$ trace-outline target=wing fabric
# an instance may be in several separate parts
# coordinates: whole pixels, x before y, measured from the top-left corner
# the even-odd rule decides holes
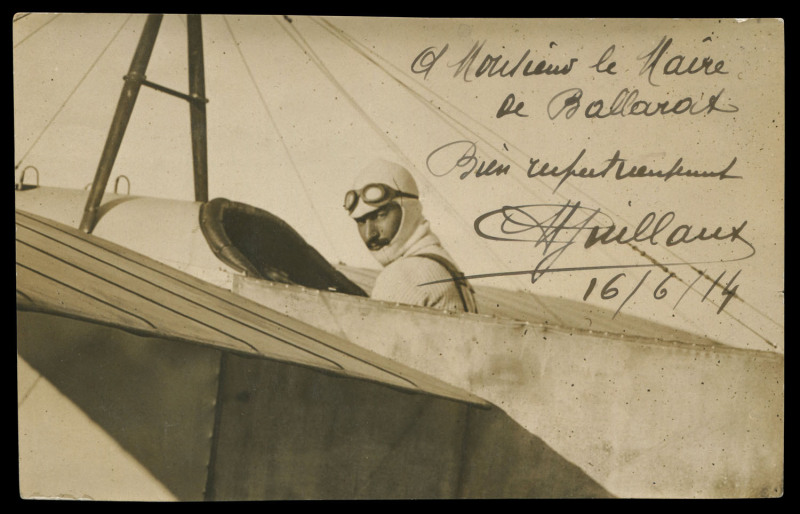
[[[235,352],[314,368],[350,377],[369,380],[415,392],[422,392],[465,402],[487,405],[482,399],[355,345],[343,339],[277,312],[128,249],[45,218],[15,210],[16,239],[17,309],[48,312],[118,327],[137,333],[209,345]]]

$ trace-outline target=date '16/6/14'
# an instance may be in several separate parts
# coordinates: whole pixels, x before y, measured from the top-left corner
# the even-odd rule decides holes
[[[724,286],[720,283],[727,271],[723,271],[714,280],[702,297],[701,302],[705,301],[716,287],[720,287],[723,299],[717,310],[717,314],[721,313],[729,302],[735,295],[739,284],[733,285],[741,270],[738,270]],[[627,276],[624,272],[615,275],[605,283],[599,293],[600,299],[609,300],[618,296],[620,292],[619,287],[625,282],[619,282]],[[669,273],[653,290],[653,298],[657,300],[663,300],[669,293],[666,286],[669,280],[675,277],[675,273]],[[637,292],[653,270],[649,270],[645,274],[633,288],[617,309],[612,318],[616,316],[622,308]],[[674,310],[688,292],[702,277],[708,277],[704,270],[695,280],[688,285],[673,306]],[[598,282],[598,278],[593,276],[582,299],[586,301],[592,294]]]

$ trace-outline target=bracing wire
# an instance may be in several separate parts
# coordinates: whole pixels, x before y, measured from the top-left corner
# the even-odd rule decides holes
[[[303,191],[320,227],[324,227],[321,216],[313,201],[311,200],[307,185],[294,160],[283,135],[275,120],[249,65],[241,49],[240,44],[233,31],[226,16],[223,17],[226,27],[233,41],[239,55],[251,81],[257,93],[262,106],[273,128],[276,132],[293,171],[302,185]],[[331,249],[336,248],[328,231],[323,229],[322,231]]]
[[[503,139],[499,134],[450,103],[424,85],[419,84],[405,72],[401,70],[327,20],[320,21],[312,17],[312,20],[380,69],[447,124],[461,134],[466,131],[488,144],[488,135]],[[408,158],[403,151],[347,91],[331,72],[298,30],[297,24],[286,25],[276,18],[278,24],[311,60],[323,74],[344,96],[377,134],[385,140],[392,150],[409,162]],[[284,137],[277,124],[227,19],[223,17],[224,21],[271,124],[276,131],[293,170],[301,184],[314,213],[322,228],[322,218],[310,198],[308,189],[290,152]],[[15,166],[18,169],[53,123],[126,25],[131,16],[129,15],[90,66]],[[736,294],[737,299],[751,309],[778,326],[783,326]],[[726,310],[726,314],[774,348],[772,343]],[[14,46],[15,49],[58,17],[58,13]],[[443,196],[442,201],[450,208],[451,212],[465,222],[465,226],[470,226]],[[468,118],[472,126],[458,120],[451,112],[457,112]],[[412,84],[436,98],[441,105],[435,103],[417,90]],[[655,264],[659,262],[631,244],[633,249]],[[571,187],[592,200],[590,195],[579,189],[575,184],[567,183],[567,187]],[[335,248],[328,232],[323,230],[329,244]],[[695,270],[711,282],[711,277],[699,270]],[[525,154],[511,143],[513,150],[519,154]],[[17,17],[14,22],[24,18],[28,13]],[[437,188],[431,188],[434,193],[441,196]],[[526,190],[531,184],[521,182]],[[686,261],[667,249],[681,261]],[[563,192],[558,191],[557,195],[564,197]],[[675,277],[682,282],[687,282],[678,276]],[[495,253],[491,248],[486,248],[488,252]],[[714,283],[718,288],[724,285]]]
[[[327,20],[320,21],[315,18],[311,18],[317,23],[387,74],[391,78],[406,89],[428,109],[439,116],[448,118],[477,137],[486,142],[486,138],[457,120],[445,109],[438,108],[429,100],[416,91],[407,83],[396,75],[405,73],[390,63],[385,63],[396,70],[396,74],[391,73],[384,64],[379,63],[376,59],[381,59],[373,50],[359,43],[353,38]],[[468,117],[470,121],[496,137],[502,137],[476,119],[470,117],[456,106],[452,105],[439,95],[424,86],[420,86],[450,108],[455,110]],[[736,294],[738,300],[766,319],[778,326],[782,326],[778,322]],[[759,337],[770,346],[776,346],[728,311],[724,311],[724,313]],[[630,247],[654,264],[658,264],[657,260],[648,255],[639,248],[629,243]],[[599,202],[573,184],[567,184],[604,208]],[[714,280],[708,274],[704,273],[692,266],[693,270],[699,273],[708,281]],[[668,250],[674,256],[682,262],[687,261]],[[528,189],[525,184],[515,177],[522,187]],[[685,284],[685,280],[675,275],[675,278]],[[521,150],[512,145],[515,151],[522,153]],[[724,284],[718,283],[715,287],[722,288]],[[554,193],[564,198],[563,193],[557,192]]]
[[[388,75],[406,89],[427,108],[441,117],[448,117],[463,128],[481,139],[485,141],[485,137],[484,137],[457,120],[446,111],[436,107],[428,100],[417,92],[413,90],[410,86],[392,74],[382,65],[372,58],[364,51],[356,47],[353,39],[345,35],[342,31],[326,21],[329,26],[328,30],[338,38],[347,44],[357,52],[384,71]],[[765,342],[771,346],[775,347],[771,342],[767,340],[761,335],[748,326],[742,321],[734,316],[730,312],[725,311],[726,315],[727,315],[745,327],[759,337]],[[655,259],[648,255],[640,249],[632,245],[629,246],[654,264],[658,265],[659,263]],[[472,122],[490,132],[498,137],[501,137],[496,134],[476,120],[472,119]],[[399,153],[402,155],[402,152],[393,142],[389,141],[391,146]],[[774,323],[776,322],[761,312],[754,308],[754,310]],[[316,55],[314,61],[320,66],[324,66]],[[376,128],[376,132],[385,137],[385,136],[381,130]],[[359,110],[367,119],[368,117],[359,106]],[[680,281],[686,283],[682,278],[676,276],[675,278]],[[326,72],[326,76],[331,76],[330,72],[326,70],[323,71]],[[742,303],[749,306],[747,302],[739,298]],[[371,119],[368,120],[374,128],[374,123]],[[336,83],[338,87],[343,90],[340,84]],[[339,34],[331,30],[331,28],[339,32]],[[451,105],[449,106],[458,110],[458,108]],[[520,183],[523,187],[527,189],[523,183]],[[563,193],[556,193],[558,194],[563,197]],[[440,96],[439,99],[446,103]],[[579,190],[577,190],[581,193],[586,194]],[[310,45],[307,52],[310,51]],[[722,285],[718,285],[718,287],[723,287]],[[437,96],[434,92],[430,92]],[[533,191],[532,194],[537,195]],[[704,272],[703,276],[707,276]],[[452,126],[449,122],[448,124]],[[459,130],[459,132],[464,133]]]
[[[299,31],[295,24],[290,25],[295,34],[291,33],[285,24],[279,24],[328,79],[342,94],[376,134],[380,136],[395,153],[410,164],[410,160],[403,151],[378,125],[335,77]],[[463,222],[459,226],[471,226],[442,194],[435,187],[431,187],[431,191],[438,195],[443,203],[448,206],[450,211]],[[560,317],[536,297],[536,302],[557,320],[561,321]],[[492,254],[496,261],[503,262],[492,248],[486,248]]]
[[[31,12],[27,12],[19,15],[12,19],[12,22],[16,22],[32,14]]]
[[[345,44],[371,62],[386,73],[405,89],[428,110],[437,115],[449,126],[455,131],[461,135],[465,135],[465,129],[477,137],[481,137],[458,120],[448,112],[435,108],[431,100],[426,99],[419,93],[387,71],[386,68],[371,57],[367,53],[356,47],[352,38],[348,38],[345,34],[328,21],[324,20],[327,26],[322,25],[316,18],[311,18],[315,22]],[[560,317],[547,306],[538,296],[534,295],[533,299],[541,308],[549,313],[555,319],[560,321]],[[451,208],[465,225],[460,226],[470,226],[456,210]],[[490,249],[489,251],[497,260],[498,258],[495,252]],[[439,189],[432,188],[437,194]],[[383,136],[381,130],[376,131]],[[534,192],[532,192],[534,196],[540,197]],[[403,153],[398,148],[398,152]],[[442,199],[447,203],[446,199]]]
[[[17,48],[34,35],[49,24],[60,16],[60,13],[58,13],[33,31],[20,41],[12,47]],[[26,17],[33,13],[26,13],[14,19],[13,22],[16,22]]]
[[[94,60],[86,71],[66,98],[61,104],[42,130],[37,136],[27,150],[17,162],[15,165],[15,170],[18,169],[46,132],[84,82],[88,76],[94,69],[99,61],[103,56],[111,45],[116,39],[132,15],[128,15],[120,26],[99,54]]]

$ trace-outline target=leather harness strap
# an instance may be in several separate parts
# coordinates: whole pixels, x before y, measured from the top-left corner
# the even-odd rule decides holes
[[[464,275],[454,264],[444,257],[440,255],[431,253],[425,253],[423,254],[415,254],[412,256],[427,258],[435,261],[444,267],[452,277],[455,284],[465,312],[477,313],[477,306],[474,301],[472,294],[466,295],[465,290],[471,293],[475,292],[466,280]]]

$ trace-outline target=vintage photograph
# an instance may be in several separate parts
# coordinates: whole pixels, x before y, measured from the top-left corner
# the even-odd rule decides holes
[[[567,19],[19,12],[12,18],[19,495],[23,500],[58,499],[153,502],[378,499],[694,499],[781,498],[784,492],[785,35],[782,19]]]

